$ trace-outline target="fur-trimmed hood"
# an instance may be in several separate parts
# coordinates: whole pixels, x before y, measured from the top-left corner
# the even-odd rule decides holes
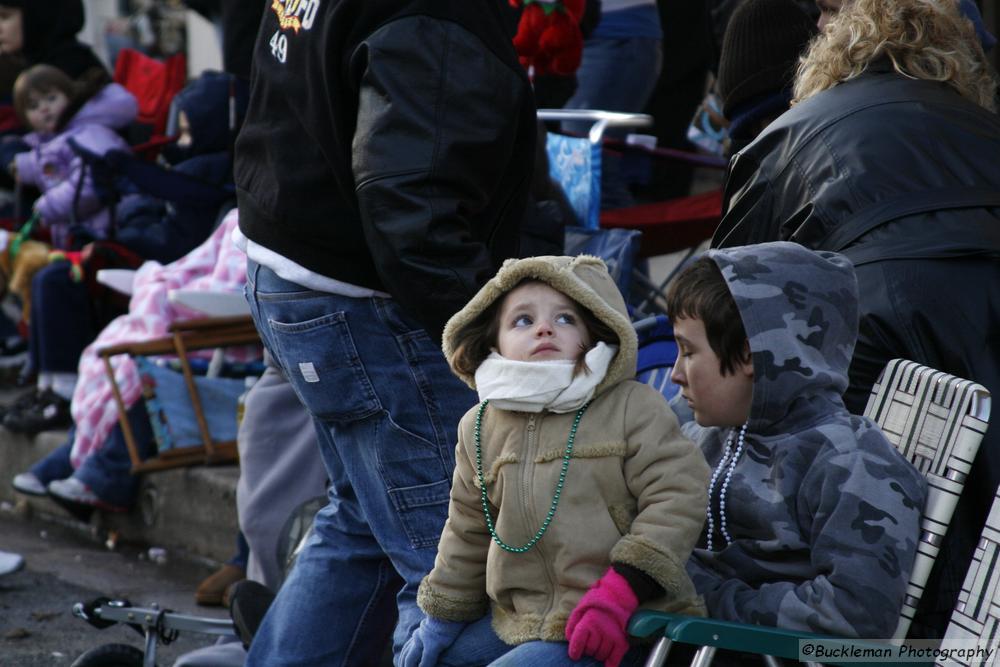
[[[600,258],[555,256],[510,260],[444,328],[444,351],[453,368],[458,335],[523,280],[543,281],[590,311],[618,335],[620,346],[586,413],[506,410],[485,402],[470,409],[459,424],[449,516],[440,539],[435,566],[418,588],[417,603],[429,616],[454,621],[473,621],[490,611],[496,636],[512,645],[534,640],[564,641],[566,621],[585,593],[613,562],[635,568],[655,581],[665,593],[643,603],[652,610],[703,615],[705,608],[683,566],[702,528],[709,470],[700,451],[681,432],[677,421],[657,389],[634,380],[637,342],[623,299]],[[497,538],[513,545],[525,545],[545,525],[544,535],[523,552],[510,552],[491,539],[483,509],[490,513]],[[573,433],[572,461],[566,465],[569,433]],[[558,514],[552,509],[553,489],[559,489]],[[475,379],[456,373],[472,387]]]
[[[608,389],[590,405],[577,423],[575,413],[532,413],[473,406],[459,423],[449,515],[442,532],[434,567],[418,588],[417,603],[429,616],[452,621],[475,621],[491,611],[493,629],[501,640],[512,645],[534,640],[564,641],[566,621],[585,593],[614,562],[642,571],[664,590],[663,595],[643,601],[644,609],[703,616],[705,609],[684,567],[704,523],[710,470],[698,448],[681,434],[678,422],[656,388],[628,379]],[[491,539],[484,515],[483,487],[496,534],[509,545],[525,545],[536,535],[546,516],[552,517],[542,537],[527,552],[508,552]],[[571,461],[563,468],[569,433],[575,429]],[[557,510],[548,516],[556,489],[561,489]]]
[[[483,286],[468,304],[447,322],[443,336],[443,351],[457,376],[472,388],[476,388],[474,377],[457,371],[453,364],[456,334],[476,319],[479,315],[525,280],[537,280],[545,283],[569,297],[588,310],[613,330],[619,337],[619,350],[609,367],[605,378],[596,389],[596,395],[623,380],[634,378],[637,353],[637,337],[630,321],[624,299],[602,260],[594,256],[580,255],[575,257],[565,256],[546,256],[507,260],[495,276]]]

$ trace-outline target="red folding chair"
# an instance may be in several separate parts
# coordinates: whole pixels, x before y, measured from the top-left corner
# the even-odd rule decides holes
[[[132,93],[138,101],[139,110],[136,122],[150,129],[149,136],[140,144],[133,147],[134,152],[145,157],[155,157],[156,149],[169,141],[165,134],[171,102],[185,84],[187,67],[186,58],[183,54],[178,54],[161,61],[150,57],[136,50],[125,48],[118,52],[113,79]]]

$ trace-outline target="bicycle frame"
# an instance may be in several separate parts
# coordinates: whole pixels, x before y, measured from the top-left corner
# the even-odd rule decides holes
[[[133,607],[127,600],[106,600],[92,606],[77,602],[73,607],[73,615],[99,628],[107,627],[116,623],[123,623],[131,627],[144,636],[145,642],[143,667],[155,667],[156,648],[159,643],[170,644],[181,631],[221,636],[237,636],[232,620],[196,616],[159,608],[155,603],[149,607]]]

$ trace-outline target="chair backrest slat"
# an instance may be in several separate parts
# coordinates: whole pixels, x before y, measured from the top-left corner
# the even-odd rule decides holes
[[[943,639],[943,646],[960,644],[964,647],[980,647],[992,649],[991,655],[995,658],[998,647],[998,628],[1000,624],[1000,556],[1000,497],[995,497],[991,510],[965,579],[956,605]],[[936,665],[960,665],[983,664],[981,660],[964,660],[953,655],[937,661]]]
[[[921,522],[921,535],[901,617],[893,638],[899,640],[905,637],[920,598],[988,423],[989,409],[989,392],[981,385],[907,360],[897,359],[889,363],[872,391],[865,414],[878,424],[892,444],[927,477],[928,495]]]

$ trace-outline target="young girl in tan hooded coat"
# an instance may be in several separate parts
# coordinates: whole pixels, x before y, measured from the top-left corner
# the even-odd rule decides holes
[[[512,664],[567,665],[604,663],[610,667],[642,658],[641,649],[631,651],[624,625],[638,606],[701,615],[705,610],[685,572],[685,563],[702,529],[709,470],[702,455],[682,433],[661,394],[634,379],[638,343],[623,300],[601,259],[584,256],[511,259],[444,328],[444,352],[454,372],[478,392],[481,402],[461,419],[449,513],[434,568],[419,587],[418,605],[428,615],[401,651],[400,664],[407,666]]]

